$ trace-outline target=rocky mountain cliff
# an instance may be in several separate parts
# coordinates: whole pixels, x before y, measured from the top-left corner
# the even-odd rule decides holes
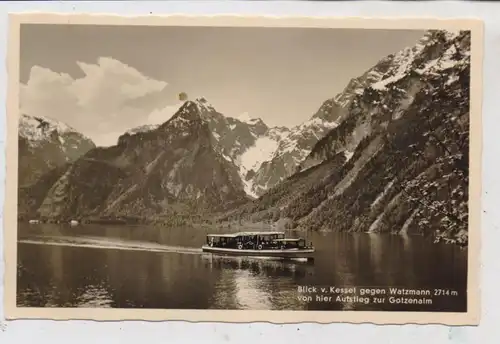
[[[275,152],[282,139],[288,136],[290,129],[283,127],[269,127],[259,118],[252,118],[245,114],[237,118],[227,117],[217,111],[203,96],[194,100],[200,113],[212,133],[212,141],[214,145],[214,149],[218,150],[225,158],[229,162],[233,164],[244,186],[246,193],[251,197],[258,197],[253,187],[254,183],[255,173],[262,166],[260,165],[270,159]],[[152,125],[144,125],[130,130],[119,138],[119,142],[127,139],[132,136],[142,133],[156,130],[160,126]]]
[[[416,45],[385,58],[361,77],[352,81],[341,94],[324,104],[331,104],[326,113],[338,123],[316,143],[303,161],[299,162],[294,175],[272,188],[259,199],[230,213],[225,219],[258,221],[285,222],[288,226],[320,230],[409,233],[414,232],[434,235],[439,239],[466,244],[468,236],[468,183],[470,32],[453,33],[442,31],[429,31]]]
[[[22,114],[19,120],[19,130],[18,135],[19,153],[19,183],[20,187],[24,187],[33,183],[46,173],[54,168],[64,165],[66,163],[74,161],[95,147],[94,142],[69,126],[61,122],[51,119],[39,116],[33,116]]]
[[[289,134],[280,141],[276,150],[273,154],[271,159],[263,163],[260,169],[256,171],[255,176],[252,181],[252,188],[257,195],[261,195],[281,181],[294,174],[302,161],[308,156],[318,141],[322,139],[328,132],[337,127],[342,120],[349,114],[349,110],[355,98],[363,93],[366,87],[379,81],[388,73],[389,69],[399,64],[402,55],[408,53],[406,50],[397,55],[391,55],[383,59],[372,68],[359,77],[352,79],[341,93],[332,98],[325,101],[311,118],[303,123],[291,129]]]
[[[212,118],[212,109],[208,108],[204,100],[187,101],[171,119],[154,129],[121,135],[116,146],[95,148],[79,159],[65,167],[53,171],[27,192],[31,193],[30,212],[37,213],[40,217],[57,219],[94,217],[112,219],[160,220],[174,214],[179,214],[183,216],[214,212],[236,206],[248,200],[236,166],[232,162],[231,157],[224,153],[216,132],[212,131],[210,123],[218,118]]]

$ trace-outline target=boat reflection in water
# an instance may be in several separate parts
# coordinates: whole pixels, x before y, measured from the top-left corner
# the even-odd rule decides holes
[[[202,256],[204,263],[207,268],[221,270],[221,269],[242,270],[246,270],[251,272],[255,275],[289,276],[294,277],[304,277],[307,275],[312,275],[314,271],[314,261],[299,258],[295,259],[265,258],[267,257],[248,257],[226,256],[220,256],[208,254],[203,254]]]
[[[297,298],[297,284],[311,277],[314,273],[314,262],[306,259],[296,259],[292,260],[276,258],[224,256],[209,254],[202,254],[202,261],[206,268],[217,273],[218,277],[210,303],[210,309],[241,309],[264,310],[293,309],[307,309],[307,304]]]
[[[315,250],[312,244],[308,245],[305,239],[301,238],[285,238],[285,232],[239,232],[241,233],[223,234],[208,234],[206,240],[206,244],[202,246],[202,251],[219,255],[246,256],[271,257],[285,259],[301,259],[313,260]]]

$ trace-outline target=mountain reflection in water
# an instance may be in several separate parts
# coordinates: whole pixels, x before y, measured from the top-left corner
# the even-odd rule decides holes
[[[205,241],[206,230],[187,228],[172,229],[136,226],[83,226],[73,227],[43,224],[39,225],[20,224],[18,252],[18,305],[37,307],[89,307],[203,309],[304,310],[379,310],[466,311],[467,252],[450,245],[434,244],[421,236],[400,236],[381,234],[311,233],[308,238],[318,250],[314,262],[286,261],[271,259],[213,256],[202,253],[200,247]],[[432,305],[368,305],[348,301],[336,302],[309,302],[299,299],[298,286],[334,286],[428,288],[451,288],[458,291],[459,296],[435,299]],[[304,234],[291,232],[287,236],[298,236]]]

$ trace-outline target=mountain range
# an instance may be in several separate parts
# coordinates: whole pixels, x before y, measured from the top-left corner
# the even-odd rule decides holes
[[[19,127],[32,128],[19,133],[20,188],[19,197],[19,214],[59,220],[92,218],[177,224],[187,218],[206,218],[217,214],[218,221],[235,221],[266,222],[307,229],[369,232],[438,233],[437,238],[462,243],[467,242],[469,88],[470,68],[470,32],[453,33],[439,30],[429,32],[413,46],[384,58],[362,75],[351,80],[341,93],[323,102],[309,120],[293,128],[269,127],[261,119],[242,116],[235,118],[222,115],[203,97],[186,101],[172,117],[160,125],[136,127],[120,136],[116,145],[109,147],[96,147],[91,141],[62,123],[50,122],[48,127],[65,129],[40,131],[41,127],[25,126],[39,119],[23,114]],[[27,166],[38,159],[47,163]]]
[[[468,173],[470,70],[470,32],[453,33],[442,31],[430,31],[413,47],[405,49],[382,60],[358,80],[353,80],[343,93],[334,99],[340,100],[348,94],[347,111],[342,110],[340,123],[317,142],[312,150],[299,165],[294,175],[266,192],[261,198],[233,211],[220,219],[225,220],[268,221],[294,228],[362,232],[420,233],[434,235],[438,239],[464,244],[468,243]]]

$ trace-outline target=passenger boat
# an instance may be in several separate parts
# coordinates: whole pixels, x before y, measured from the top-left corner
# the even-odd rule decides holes
[[[204,252],[222,255],[253,256],[290,259],[305,258],[312,261],[315,250],[312,245],[307,245],[306,240],[302,238],[285,238],[285,232],[241,232],[232,234],[208,234],[206,244],[202,246],[202,251]]]

